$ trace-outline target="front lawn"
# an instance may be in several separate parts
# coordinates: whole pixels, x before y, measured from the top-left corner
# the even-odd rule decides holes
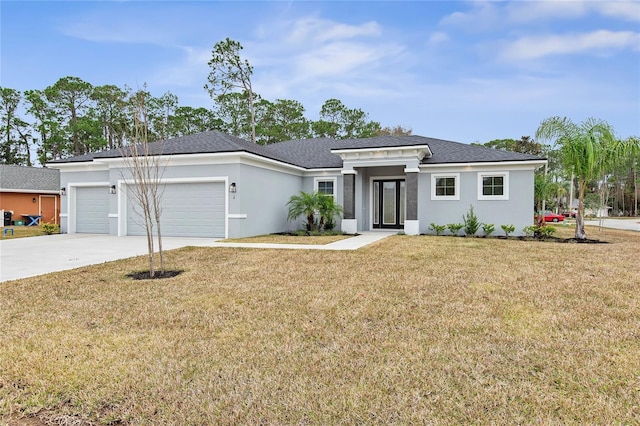
[[[0,422],[31,416],[57,424],[81,424],[81,420],[102,424],[519,424],[633,424],[640,418],[640,263],[636,258],[640,241],[637,233],[589,228],[588,237],[606,240],[611,244],[562,244],[499,239],[393,236],[359,250],[347,252],[193,247],[167,252],[168,268],[185,270],[173,279],[133,281],[125,278],[126,273],[146,268],[142,257],[1,284],[0,293]]]
[[[252,237],[232,239],[221,240],[221,242],[240,243],[260,243],[283,244],[321,245],[325,245],[348,238],[353,236],[340,234],[334,235],[290,235],[270,234],[268,235],[264,235]]]
[[[0,229],[0,239],[5,239],[22,238],[46,235],[40,226],[8,226]],[[7,229],[6,234],[3,230]],[[13,228],[13,232],[9,231]]]

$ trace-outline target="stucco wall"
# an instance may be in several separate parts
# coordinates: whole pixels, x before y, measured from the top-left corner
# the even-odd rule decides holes
[[[60,203],[60,199],[59,195],[53,194],[25,193],[11,192],[0,192],[0,210],[9,211],[13,211],[12,221],[23,221],[27,224],[27,219],[22,216],[23,214],[42,215],[42,222],[51,223],[59,223]]]
[[[430,224],[445,225],[451,223],[463,223],[463,215],[469,211],[470,206],[474,206],[474,211],[480,222],[494,224],[495,228],[494,235],[503,235],[501,225],[514,225],[517,229],[513,235],[524,235],[523,227],[533,224],[533,205],[534,201],[533,184],[534,174],[532,170],[509,170],[509,200],[478,200],[478,170],[460,172],[460,200],[431,200],[431,173],[421,173],[419,177],[419,209],[420,233],[433,233],[428,229]],[[479,234],[483,233],[480,229]]]

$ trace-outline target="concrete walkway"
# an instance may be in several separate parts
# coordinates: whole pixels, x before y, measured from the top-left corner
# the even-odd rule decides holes
[[[59,234],[57,235],[1,240],[0,245],[0,282],[29,277],[132,257],[147,254],[146,237],[127,236],[120,237],[92,234]],[[200,238],[165,237],[163,241],[164,251],[188,246],[211,247],[233,247],[275,249],[324,250],[355,250],[396,233],[381,231],[379,232],[364,232],[360,235],[324,245],[271,244],[259,243],[226,243],[216,239]]]

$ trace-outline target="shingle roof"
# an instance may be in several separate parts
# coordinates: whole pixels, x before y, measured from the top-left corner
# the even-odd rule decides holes
[[[338,155],[332,154],[330,150],[345,149],[357,149],[428,145],[433,156],[422,160],[422,164],[462,163],[512,161],[542,160],[541,158],[533,155],[511,152],[420,136],[413,135],[411,136],[384,136],[361,139],[340,140],[328,139],[319,139],[297,140],[282,142],[266,146],[271,152],[288,156],[294,164],[307,168],[337,168],[342,167],[342,160]]]
[[[47,191],[59,191],[60,185],[60,171],[56,169],[28,167],[22,166],[0,164],[0,189],[5,190]]]
[[[150,144],[152,154],[161,153],[167,155],[230,152],[246,152],[309,169],[320,168],[342,168],[342,159],[330,150],[378,148],[421,145],[428,145],[433,155],[422,160],[423,164],[487,162],[541,160],[541,158],[533,155],[504,151],[415,135],[409,136],[384,136],[360,139],[339,140],[323,138],[285,141],[265,146],[257,145],[243,139],[215,131],[211,131]],[[121,156],[120,150],[111,150],[62,160],[51,161],[54,163],[60,163],[84,161],[101,158],[116,158]]]

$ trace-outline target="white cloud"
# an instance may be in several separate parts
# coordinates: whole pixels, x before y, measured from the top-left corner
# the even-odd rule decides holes
[[[471,3],[471,8],[466,12],[457,11],[443,18],[439,23],[442,25],[459,27],[471,32],[482,30],[489,30],[531,22],[555,20],[572,20],[582,18],[592,13],[627,21],[640,21],[640,2],[636,1],[613,0],[603,1],[581,0],[572,0],[570,1],[514,1],[501,3],[481,1]]]
[[[446,42],[450,39],[447,33],[443,32],[433,32],[429,38],[428,43],[431,45],[438,45]]]
[[[580,34],[555,35],[524,37],[506,46],[500,55],[502,59],[509,61],[527,60],[536,59],[551,55],[572,54],[587,52],[610,53],[611,50],[621,50],[625,49],[640,50],[640,33],[627,31],[617,32],[601,30],[595,32]]]
[[[349,25],[328,20],[307,17],[296,20],[293,24],[293,28],[286,38],[286,41],[293,44],[299,44],[311,42],[320,42],[350,39],[358,37],[377,37],[381,35],[381,29],[378,23],[372,21],[357,25]]]
[[[488,30],[494,28],[500,23],[501,15],[499,7],[496,3],[489,1],[476,1],[471,3],[472,10],[465,12],[458,11],[444,17],[440,22],[441,25],[459,27],[471,32],[482,31]]]
[[[640,2],[636,1],[602,1],[600,2],[593,2],[589,4],[605,16],[615,17],[627,20],[640,22]]]

